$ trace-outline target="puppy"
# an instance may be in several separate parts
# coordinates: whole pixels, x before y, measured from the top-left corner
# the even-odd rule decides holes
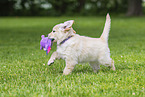
[[[51,65],[56,59],[60,59],[61,58],[65,60],[66,64],[63,74],[66,75],[70,74],[74,68],[76,64],[80,63],[84,63],[88,62],[93,69],[94,72],[98,72],[99,68],[100,70],[100,65],[104,65],[113,69],[111,70],[115,70],[114,62],[110,57],[110,51],[108,45],[108,37],[110,28],[111,20],[109,14],[108,15],[107,13],[105,26],[102,34],[100,38],[92,38],[84,36],[79,36],[81,35],[76,34],[72,27],[74,20],[70,20],[63,23],[57,24],[59,25],[54,26],[52,32],[48,34],[48,36],[51,40],[52,39],[57,42],[57,49],[51,56],[51,57],[48,62],[48,65]]]

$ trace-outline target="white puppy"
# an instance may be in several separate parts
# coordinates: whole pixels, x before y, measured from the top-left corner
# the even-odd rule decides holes
[[[65,60],[66,64],[63,74],[66,75],[70,74],[74,68],[76,64],[81,63],[88,62],[92,68],[93,68],[94,72],[98,72],[99,68],[100,70],[100,65],[104,65],[112,68],[112,70],[115,70],[114,62],[110,57],[110,51],[108,47],[108,37],[110,28],[111,20],[109,14],[108,15],[107,13],[105,26],[102,34],[100,38],[92,38],[84,36],[81,36],[77,34],[75,34],[75,32],[72,27],[72,26],[74,22],[73,20],[67,21],[63,23],[54,26],[53,31],[49,34],[48,35],[49,38],[54,39],[54,41],[57,41],[57,49],[52,55],[48,62],[48,65],[50,65],[55,62],[54,61],[55,59],[59,59],[61,58]]]

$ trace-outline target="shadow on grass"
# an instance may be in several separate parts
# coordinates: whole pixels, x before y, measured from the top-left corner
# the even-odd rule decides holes
[[[131,64],[128,65],[128,63],[121,63],[123,64],[119,64],[115,66],[116,68],[116,70],[114,71],[107,67],[101,65],[100,68],[99,72],[98,73],[94,73],[92,68],[88,65],[76,65],[76,67],[74,69],[72,73],[75,74],[82,74],[80,73],[88,74],[86,73],[93,74],[99,74],[100,72],[105,73],[114,73],[121,70],[122,71],[126,70],[130,70],[134,68],[131,66],[130,67]],[[63,74],[63,71],[65,67],[65,65],[63,65],[63,66],[59,68],[55,68],[55,66],[51,67],[52,70],[48,72],[51,74],[55,74],[53,75],[60,74],[60,75]],[[138,64],[134,64],[132,65],[136,65]]]
[[[78,69],[74,69],[73,73],[76,73],[74,74],[79,73],[88,73],[95,74],[99,74],[100,71],[101,72],[108,73],[109,72],[113,73],[114,71],[109,69],[108,67],[102,66],[100,68],[99,72],[96,73],[94,73],[92,68],[90,66],[86,66]]]
[[[127,63],[121,63],[123,64],[119,64],[115,66],[116,68],[116,70],[114,71],[107,67],[101,65],[100,68],[100,69],[98,73],[94,73],[92,68],[89,66],[83,66],[82,68],[74,69],[73,73],[76,73],[74,74],[79,73],[86,73],[99,74],[99,72],[108,73],[113,73],[119,70],[123,71],[124,70],[129,70],[134,69],[132,68],[134,67],[130,65],[132,64]],[[138,64],[133,64],[132,65],[134,65],[136,68]]]

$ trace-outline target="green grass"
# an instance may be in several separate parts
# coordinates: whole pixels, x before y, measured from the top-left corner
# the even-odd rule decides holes
[[[99,37],[104,27],[105,17],[62,17],[52,18],[46,17],[42,18],[38,17],[24,18],[15,17],[11,18],[0,18],[0,97],[14,96],[18,97],[22,96],[29,97],[35,97],[39,96],[48,97],[70,97],[96,97],[107,97],[145,97],[145,48],[145,17],[135,18],[122,18],[112,17],[112,22],[110,34],[109,38],[109,45],[111,52],[111,57],[115,60],[116,71],[112,71],[102,65],[99,73],[93,73],[93,71],[89,64],[79,65],[76,66],[72,74],[67,76],[63,76],[62,72],[65,66],[65,62],[62,60],[57,60],[52,66],[42,65],[46,64],[49,59],[52,52],[56,50],[56,44],[54,44],[50,53],[46,56],[45,51],[40,50],[40,38],[42,34],[47,35],[55,24],[71,19],[75,20],[74,28],[78,34],[93,37]]]

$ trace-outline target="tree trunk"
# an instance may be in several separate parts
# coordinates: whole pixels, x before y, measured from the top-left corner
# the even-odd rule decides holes
[[[85,0],[78,0],[78,2],[79,4],[77,9],[79,9],[76,11],[80,12],[81,12],[81,11],[83,8],[85,4]]]
[[[126,14],[128,16],[139,16],[143,15],[142,6],[142,0],[128,0],[128,10]]]

